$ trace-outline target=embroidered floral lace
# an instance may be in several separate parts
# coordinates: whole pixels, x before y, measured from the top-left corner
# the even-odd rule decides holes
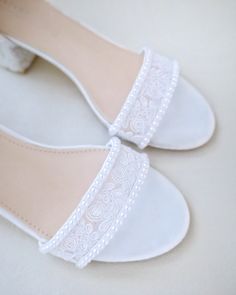
[[[108,156],[99,174],[78,206],[66,222],[51,240],[40,244],[40,250],[45,253],[49,252],[64,259],[75,263],[78,267],[83,268],[107,245],[115,233],[119,228],[136,198],[146,176],[148,172],[149,166],[148,157],[144,154],[140,154],[129,148],[121,145],[119,139],[115,138],[110,141],[111,148]]]
[[[144,61],[138,76],[130,93],[115,121],[110,127],[110,134],[113,135],[117,134],[127,140],[134,142],[141,148],[143,148],[147,146],[164,116],[169,105],[177,84],[179,69],[176,61],[172,61],[165,57],[159,55],[146,48],[144,51]]]

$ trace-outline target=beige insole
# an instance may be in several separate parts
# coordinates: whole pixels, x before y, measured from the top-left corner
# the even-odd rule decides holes
[[[101,168],[109,152],[109,148],[102,148],[58,149],[40,147],[14,138],[0,130],[0,206],[12,214],[40,236],[46,238],[50,238],[63,224],[79,203],[82,197],[89,187]]]
[[[129,92],[141,66],[143,58],[142,56],[127,50],[122,49],[99,37],[76,22],[70,19],[62,14],[43,0],[0,0],[0,31],[45,53],[67,68],[71,72],[72,72],[83,85],[93,100],[97,108],[100,112],[109,122],[113,122],[121,108]]]

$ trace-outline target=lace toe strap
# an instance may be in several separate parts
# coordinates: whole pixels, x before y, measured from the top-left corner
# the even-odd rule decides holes
[[[123,138],[137,144],[141,149],[146,147],[149,143],[152,137],[156,131],[167,110],[176,87],[179,74],[179,68],[178,63],[151,51],[150,49],[146,48],[144,50],[144,61],[137,78],[130,93],[129,94],[120,112],[114,122],[109,128],[110,135],[118,135]]]
[[[127,215],[138,194],[147,175],[149,168],[149,162],[146,155],[138,153],[127,147],[121,145],[119,139],[115,138],[110,141],[110,151],[98,175],[77,207],[65,223],[49,241],[44,242],[39,245],[40,251],[44,253],[49,253],[74,263],[80,268],[84,267],[107,245],[121,225],[124,219]]]

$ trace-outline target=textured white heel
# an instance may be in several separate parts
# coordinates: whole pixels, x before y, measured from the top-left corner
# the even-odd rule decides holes
[[[14,72],[19,72],[23,73],[24,72],[29,68],[33,61],[35,57],[35,55],[27,50],[22,48],[11,40],[4,36],[0,34],[0,66],[4,67],[5,68]]]

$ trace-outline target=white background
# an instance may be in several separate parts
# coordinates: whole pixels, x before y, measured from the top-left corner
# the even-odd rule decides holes
[[[121,0],[117,1],[101,0],[97,1],[67,0],[54,0],[53,2],[64,12],[96,29],[97,31],[130,48],[136,50],[145,44],[154,47],[160,52],[179,59],[183,75],[202,91],[216,113],[217,121],[217,130],[211,142],[205,146],[194,151],[182,152],[174,152],[148,149],[152,164],[170,178],[184,194],[191,210],[191,225],[189,233],[183,243],[170,253],[146,262],[115,264],[92,263],[82,271],[69,264],[53,257],[40,254],[35,241],[2,219],[0,219],[0,293],[5,295],[60,294],[98,295],[103,294],[121,295],[125,294],[198,295],[236,295],[236,289],[236,100],[236,0],[183,0],[177,1],[165,0]],[[0,122],[26,136],[43,143],[64,145],[85,143],[105,143],[108,138],[107,132],[88,107],[76,87],[59,71],[42,60],[38,59],[26,75],[16,75],[0,68]],[[88,125],[85,133],[84,124]]]

